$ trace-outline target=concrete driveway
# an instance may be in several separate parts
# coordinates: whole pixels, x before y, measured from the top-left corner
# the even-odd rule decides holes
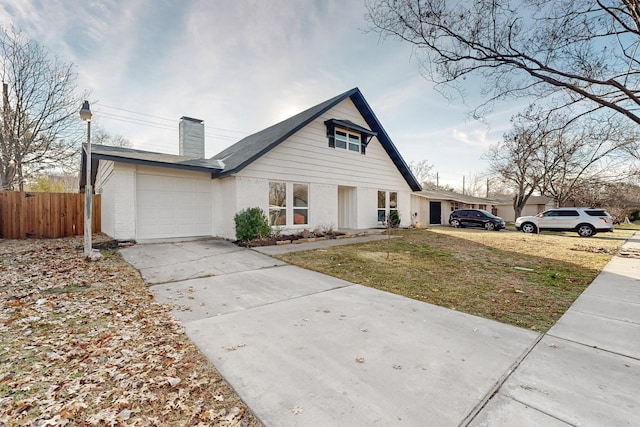
[[[257,251],[239,248],[228,242],[214,239],[190,242],[137,245],[122,250],[123,257],[141,271],[157,301],[174,305],[174,314],[183,324],[188,335],[266,426],[455,426],[459,425],[494,426],[640,425],[640,405],[636,399],[640,388],[640,361],[637,283],[640,273],[633,270],[628,285],[635,305],[626,308],[629,321],[608,338],[602,323],[610,320],[621,304],[606,310],[601,299],[593,304],[601,308],[600,321],[581,318],[584,313],[570,310],[545,337],[537,333],[383,292],[285,264]],[[619,283],[622,276],[614,271],[600,290],[611,301],[610,283]],[[628,333],[635,343],[625,345],[620,333]],[[610,349],[600,350],[592,346],[605,345],[608,339]],[[590,306],[580,298],[574,305]],[[584,293],[598,299],[597,291]],[[319,244],[304,244],[312,250]]]
[[[174,315],[183,323],[187,333],[264,424],[270,426],[457,425],[472,417],[540,337],[536,333],[390,294],[284,264],[266,255],[218,239],[191,242],[138,245],[121,250],[125,259],[141,271],[157,301],[175,305]]]

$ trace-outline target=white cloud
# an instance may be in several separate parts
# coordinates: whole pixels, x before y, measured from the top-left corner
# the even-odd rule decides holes
[[[361,2],[277,0],[261,1],[157,0],[76,2],[72,0],[5,0],[0,7],[0,20],[5,23],[12,21],[59,56],[77,63],[80,88],[91,89],[95,120],[109,131],[125,136],[138,148],[170,152],[177,152],[177,129],[179,116],[185,115],[205,120],[207,139],[207,155],[212,155],[242,137],[243,133],[226,131],[254,132],[356,86],[360,87],[381,122],[407,161],[426,159],[454,175],[473,167],[482,170],[481,152],[495,140],[497,130],[465,119],[467,106],[449,103],[418,72],[418,66],[410,46],[390,39],[382,42],[376,33],[363,33],[365,8]],[[108,113],[176,126],[169,131],[107,117]],[[117,107],[150,115],[172,119],[174,123],[106,108],[100,105]]]

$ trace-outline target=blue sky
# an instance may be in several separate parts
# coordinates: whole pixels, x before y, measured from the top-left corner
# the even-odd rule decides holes
[[[517,112],[502,104],[487,120],[491,127],[468,118],[469,106],[458,100],[451,102],[433,89],[433,85],[420,75],[419,66],[410,46],[391,39],[381,40],[378,34],[366,31],[364,0],[200,0],[115,0],[111,1],[41,0],[4,0],[0,6],[0,24],[14,24],[62,59],[77,64],[79,88],[89,90],[95,123],[130,140],[135,148],[171,153],[178,153],[178,120],[182,115],[205,120],[206,155],[213,155],[239,139],[356,86],[360,89],[407,162],[427,160],[439,174],[441,182],[461,189],[462,177],[482,173],[487,166],[480,156],[492,144],[498,142],[507,129],[509,116]]]

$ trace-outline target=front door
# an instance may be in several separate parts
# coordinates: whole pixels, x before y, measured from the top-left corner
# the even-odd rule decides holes
[[[430,201],[429,206],[429,224],[442,224],[441,203],[442,202],[438,202]]]
[[[338,229],[353,229],[357,228],[356,218],[357,206],[356,188],[352,187],[338,186]]]

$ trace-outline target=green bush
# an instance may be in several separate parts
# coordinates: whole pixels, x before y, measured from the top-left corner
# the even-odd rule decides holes
[[[256,207],[246,209],[239,212],[234,216],[236,237],[239,240],[243,242],[248,242],[252,240],[264,238],[269,236],[271,232],[271,228],[269,224],[266,216],[262,209]]]
[[[389,213],[389,218],[388,218],[391,228],[398,228],[400,224],[401,221],[399,212],[396,210],[390,210]]]

